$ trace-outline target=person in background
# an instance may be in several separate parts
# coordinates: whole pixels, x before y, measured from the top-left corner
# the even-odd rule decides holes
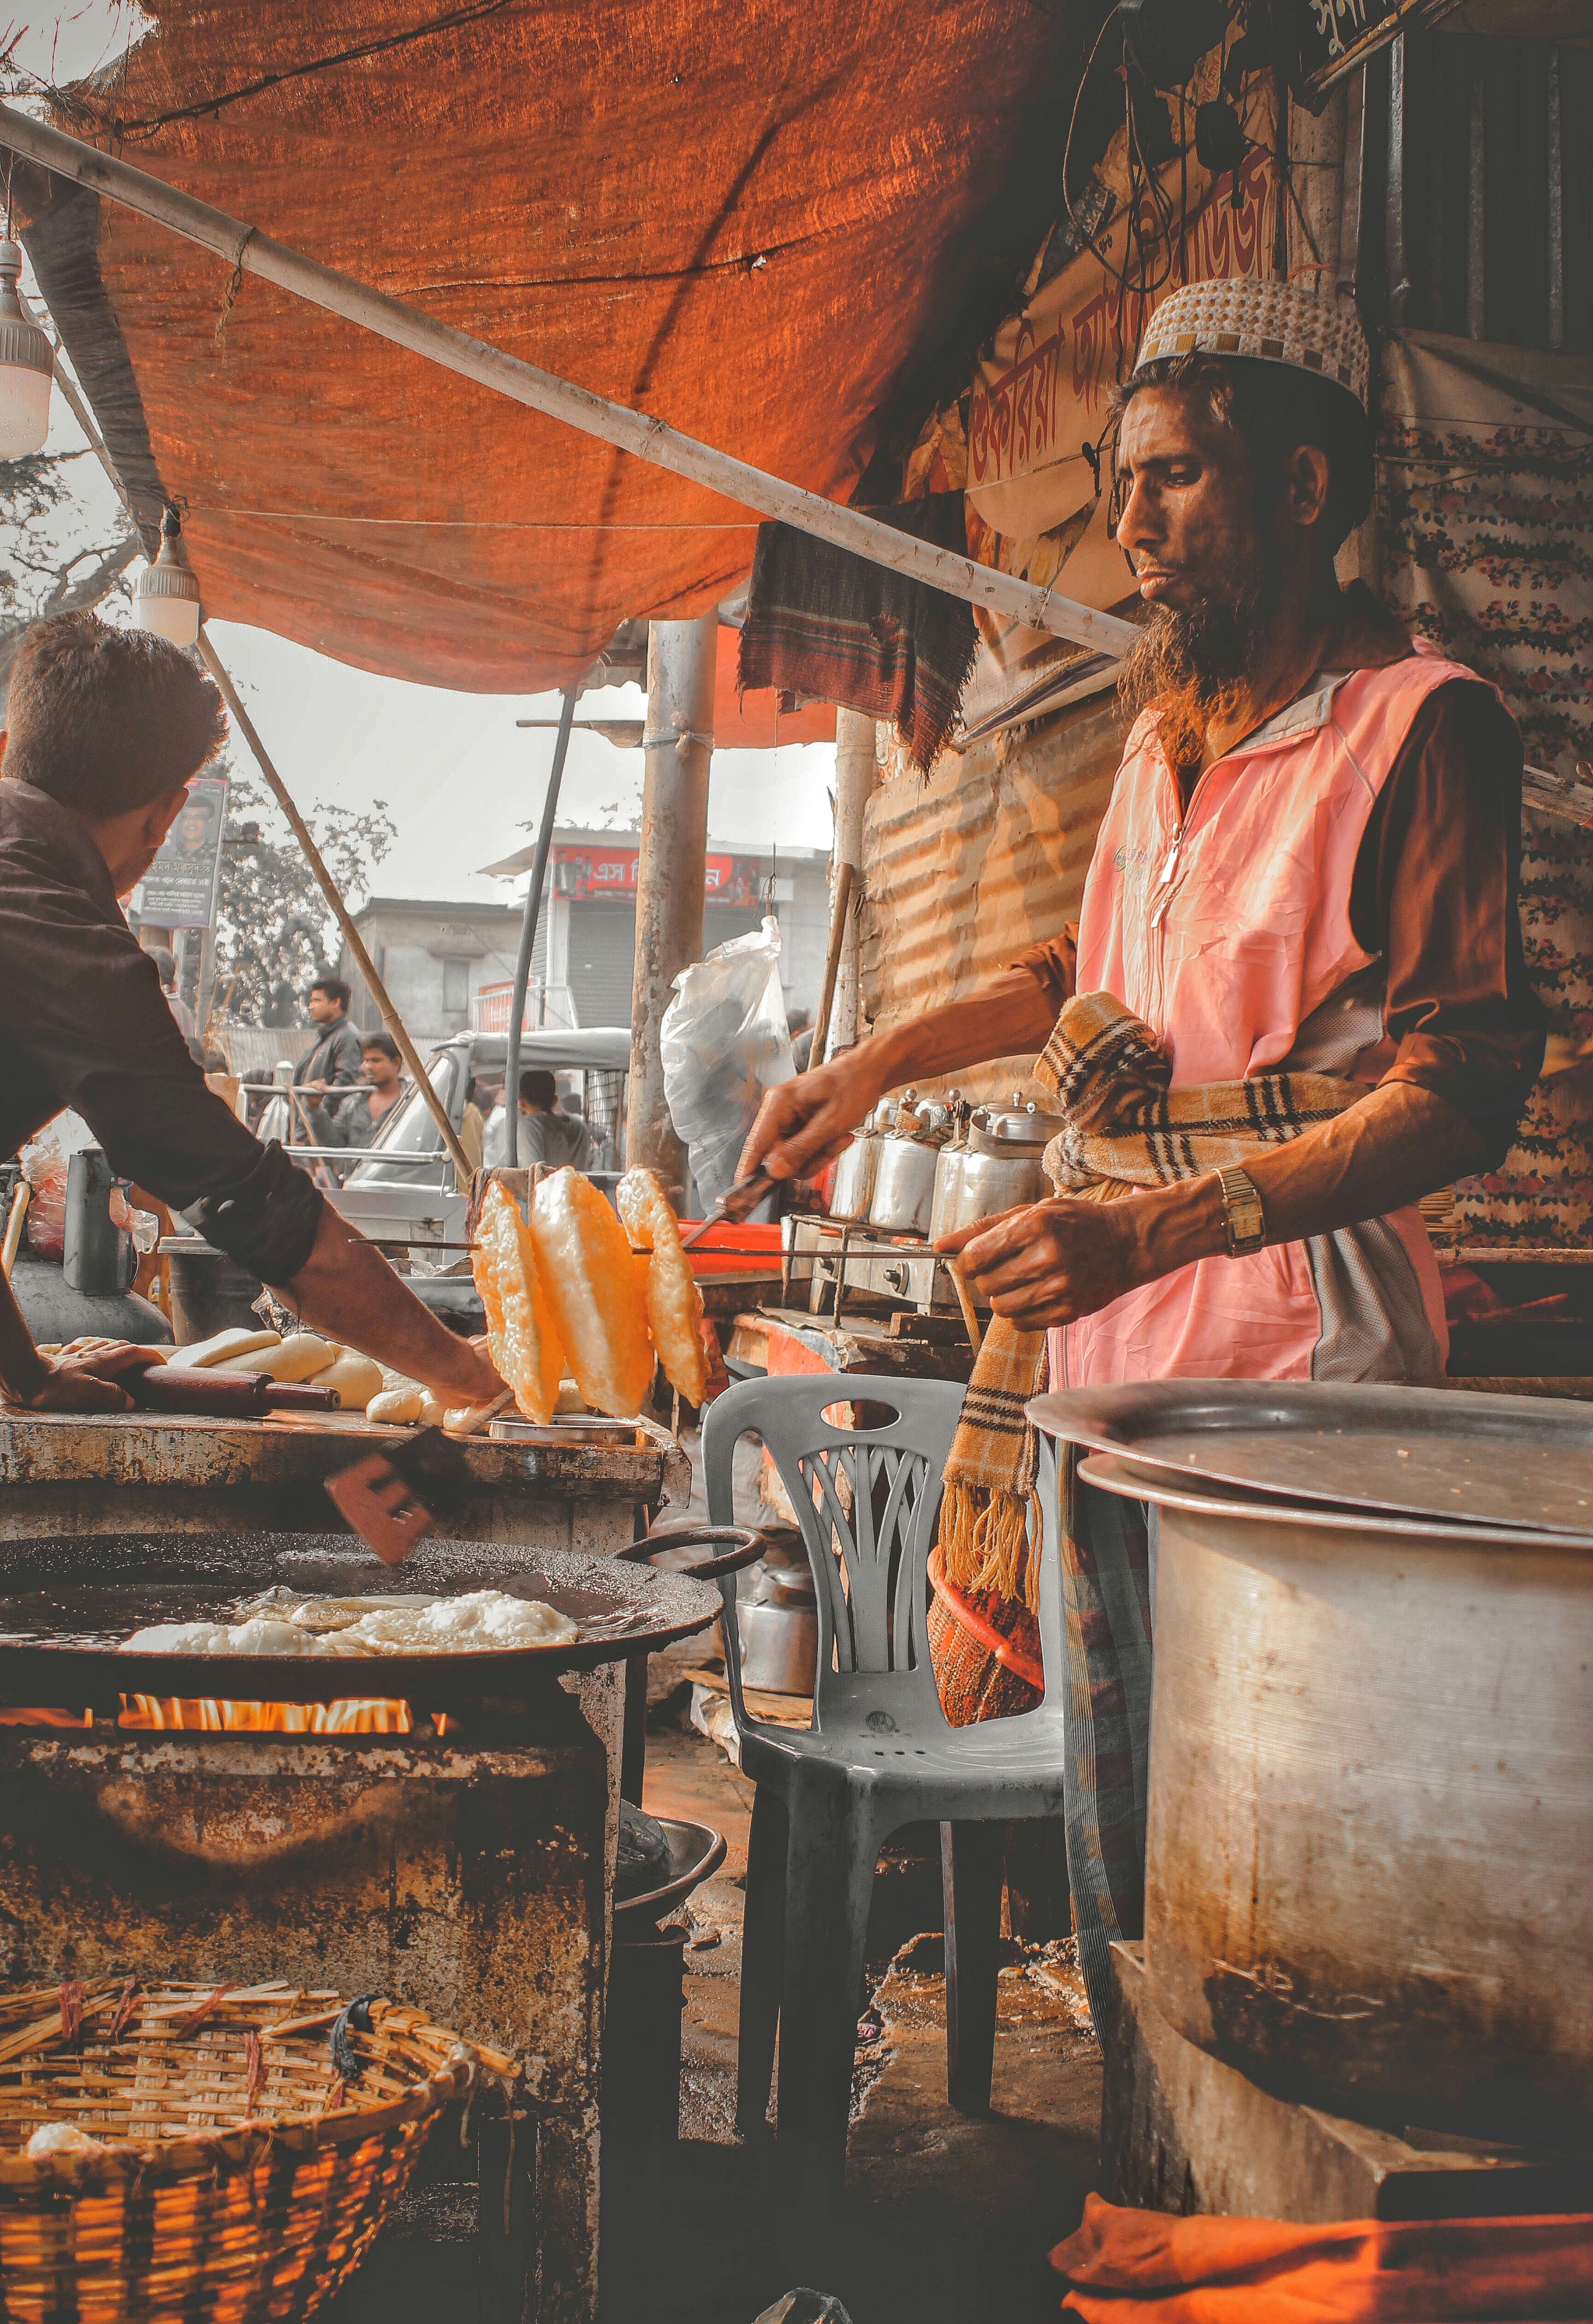
[[[391,1037],[383,1031],[362,1036],[362,1077],[368,1088],[344,1100],[338,1113],[328,1120],[326,1143],[361,1151],[371,1147],[377,1131],[407,1093],[399,1048]]]
[[[346,1101],[329,1093],[360,1081],[362,1074],[361,1035],[347,1019],[352,989],[339,978],[329,976],[315,981],[308,996],[308,1013],[318,1032],[318,1041],[294,1068],[293,1085],[313,1102],[306,1109],[308,1135],[291,1142],[327,1144],[337,1142],[331,1135],[331,1127]]]
[[[518,1161],[521,1168],[540,1163],[555,1167],[566,1165],[583,1172],[593,1167],[595,1149],[590,1130],[582,1116],[559,1111],[557,1085],[552,1072],[530,1068],[520,1074]],[[507,1160],[506,1140],[501,1116],[493,1115],[499,1128],[497,1161]]]
[[[172,1016],[187,1041],[192,1046],[196,1032],[195,1021],[191,1011],[177,990],[177,968],[174,954],[166,946],[152,946],[144,947],[156,966],[164,997]]]
[[[793,1064],[796,1074],[806,1073],[810,1060],[814,1033],[813,1012],[805,1007],[799,1007],[787,1012],[787,1026],[790,1036]]]

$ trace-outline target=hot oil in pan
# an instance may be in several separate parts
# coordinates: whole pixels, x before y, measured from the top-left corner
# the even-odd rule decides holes
[[[648,1627],[638,1599],[644,1590],[639,1569],[572,1557],[569,1563],[594,1569],[591,1587],[575,1574],[552,1574],[531,1562],[535,1550],[459,1543],[427,1542],[402,1569],[389,1568],[339,1536],[78,1536],[0,1543],[0,1646],[114,1652],[137,1630],[161,1624],[232,1621],[239,1606],[277,1585],[307,1597],[401,1597],[424,1593],[444,1599],[486,1588],[548,1604],[580,1626],[583,1638],[625,1634],[633,1609],[639,1629]],[[122,1567],[122,1577],[108,1578],[106,1565]]]

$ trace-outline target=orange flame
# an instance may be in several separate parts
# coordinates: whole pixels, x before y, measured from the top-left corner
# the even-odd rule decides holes
[[[207,1699],[165,1699],[144,1695],[124,1696],[119,1725],[124,1729],[227,1732],[272,1731],[303,1734],[409,1733],[415,1724],[409,1702],[401,1700],[353,1699],[323,1703],[269,1703]]]
[[[348,1699],[325,1703],[300,1704],[122,1695],[118,1727],[134,1730],[236,1732],[268,1731],[299,1734],[408,1734],[417,1723],[410,1703],[399,1699]],[[77,1729],[93,1727],[92,1710],[78,1713],[54,1708],[0,1707],[0,1726]],[[436,1713],[433,1723],[438,1738],[449,1731],[447,1715]]]

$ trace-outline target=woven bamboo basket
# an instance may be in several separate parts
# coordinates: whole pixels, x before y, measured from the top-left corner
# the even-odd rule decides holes
[[[439,2110],[485,2076],[508,2079],[512,2061],[465,2044],[416,2010],[372,2000],[350,2015],[337,1993],[272,1985],[236,1988],[118,1980],[0,1990],[0,2310],[8,2324],[262,2324],[310,2318],[356,2267],[410,2177]],[[27,2157],[28,2139],[45,2125],[69,2125],[106,2148]]]

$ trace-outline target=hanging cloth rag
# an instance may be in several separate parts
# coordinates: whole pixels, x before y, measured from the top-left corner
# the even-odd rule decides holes
[[[1093,2324],[1470,2324],[1470,2319],[1586,2319],[1593,2314],[1593,2215],[1464,2218],[1401,2224],[1366,2220],[1303,2226],[1259,2218],[1171,2216],[1110,2206],[1091,2193],[1080,2228],[1050,2253],[1051,2264],[1071,2286],[1062,2310]]]
[[[1065,1124],[1045,1149],[1044,1167],[1059,1194],[1104,1202],[1245,1163],[1259,1149],[1291,1141],[1367,1097],[1369,1086],[1333,1075],[1282,1072],[1173,1090],[1170,1063],[1147,1027],[1110,993],[1093,993],[1066,1002],[1033,1075],[1054,1098]],[[988,1591],[1038,1608],[1038,1566],[1029,1554],[1037,1460],[1036,1440],[1024,1406],[1046,1386],[1045,1333],[1022,1332],[998,1314],[986,1333],[944,1474],[944,1490],[938,1536],[942,1571],[958,1591]]]
[[[846,706],[877,717],[890,716],[917,765],[926,771],[945,742],[977,651],[978,637],[971,607],[962,600],[778,522],[760,526],[740,650],[739,685],[741,693],[772,687]],[[967,552],[964,495],[953,492],[862,512],[906,533],[964,556]]]

